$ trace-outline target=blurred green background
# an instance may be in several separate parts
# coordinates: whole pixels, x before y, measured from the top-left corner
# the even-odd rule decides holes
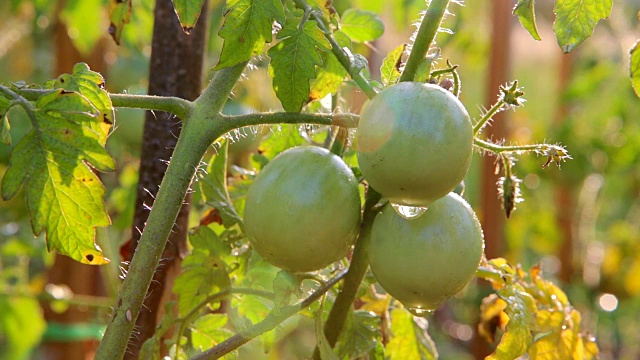
[[[475,159],[466,182],[466,196],[484,223],[493,217],[499,255],[514,263],[521,263],[525,269],[541,262],[545,276],[559,282],[583,317],[583,327],[597,337],[602,359],[640,359],[640,101],[632,91],[628,75],[629,50],[640,35],[637,16],[640,4],[637,0],[616,1],[611,17],[597,26],[595,34],[570,55],[563,55],[552,32],[553,12],[549,2],[537,2],[537,22],[543,41],[534,41],[513,16],[509,25],[507,80],[518,80],[526,93],[527,104],[499,121],[509,135],[506,143],[531,143],[544,141],[566,145],[574,160],[542,170],[545,158],[524,154],[514,170],[521,179],[524,200],[507,221],[502,213],[487,213],[481,195],[497,196],[495,184],[483,182],[480,155]],[[108,302],[95,302],[115,295],[119,284],[118,247],[129,238],[142,136],[143,112],[121,108],[107,146],[119,166],[115,173],[101,175],[108,192],[106,200],[114,226],[98,230],[98,242],[114,262],[101,269],[95,268],[94,281],[87,284],[86,303],[71,304],[55,300],[69,290],[59,275],[49,270],[58,259],[47,251],[43,236],[33,238],[22,195],[0,204],[0,359],[45,358],[46,348],[60,342],[84,340],[83,354],[89,359],[109,313]],[[120,47],[106,35],[108,2],[102,0],[32,1],[11,0],[0,3],[0,82],[40,83],[70,69],[80,58],[105,76],[107,89],[112,92],[146,93],[153,17],[153,0],[134,0],[132,21],[125,29]],[[486,88],[491,72],[490,49],[503,40],[500,35],[492,32],[491,2],[468,1],[464,6],[452,5],[444,25],[456,34],[441,33],[437,39],[444,58],[460,66],[462,100],[473,118],[496,99],[498,89]],[[442,359],[474,358],[476,345],[473,335],[480,299],[490,291],[483,286],[472,285],[433,317],[430,329]],[[351,6],[374,11],[384,20],[387,29],[381,40],[356,48],[368,58],[372,77],[379,77],[377,69],[387,52],[403,42],[407,42],[424,1],[398,0],[393,1],[335,0],[334,5],[339,12]],[[261,111],[281,109],[261,59],[234,91],[237,101]],[[222,42],[216,34],[221,22],[223,3],[211,0],[211,30],[206,62],[208,68],[215,66]],[[22,112],[14,109],[9,114],[14,145],[29,126]],[[364,97],[355,92],[346,94],[344,110],[359,111]],[[6,169],[11,148],[0,144],[0,175]],[[60,320],[71,307],[78,315],[73,327]],[[194,226],[201,216],[196,202],[192,215]]]

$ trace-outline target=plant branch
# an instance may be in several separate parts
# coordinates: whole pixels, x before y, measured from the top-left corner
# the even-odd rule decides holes
[[[242,331],[221,343],[203,353],[192,358],[192,360],[217,359],[227,354],[256,337],[275,328],[288,318],[309,306],[321,297],[343,278],[347,274],[347,270],[345,269],[327,281],[306,298],[298,303],[293,305],[286,306],[270,313],[264,320]]]
[[[0,93],[6,97],[11,99],[11,103],[10,108],[14,103],[20,106],[24,109],[28,116],[34,128],[38,128],[36,122],[33,104],[29,103],[28,99],[13,91],[9,88],[0,84]]]
[[[343,328],[347,316],[351,310],[355,297],[369,265],[368,258],[368,251],[370,240],[371,228],[378,211],[375,206],[379,201],[382,196],[370,187],[367,191],[363,219],[359,235],[355,245],[348,273],[347,273],[342,289],[336,298],[324,327],[324,332],[330,346],[334,347]],[[319,349],[315,348],[314,359],[320,359]]]
[[[109,360],[122,358],[148,288],[186,193],[203,155],[213,141],[224,134],[222,121],[211,121],[207,114],[218,114],[237,80],[246,66],[245,62],[217,71],[215,76],[203,93],[194,103],[195,107],[186,118],[175,149],[159,191],[129,268],[127,277],[124,282],[115,308],[102,341],[97,350],[95,360]]]
[[[300,113],[277,112],[273,113],[257,113],[253,114],[232,116],[228,115],[222,115],[222,121],[233,124],[234,127],[239,127],[264,124],[313,124],[338,126],[348,128],[354,128],[358,125],[359,115],[353,114],[316,114]]]
[[[403,72],[400,78],[399,82],[409,81],[413,81],[417,70],[420,64],[425,57],[429,49],[435,38],[448,5],[449,0],[432,0],[422,20],[408,59]]]
[[[295,4],[299,7],[303,9],[305,13],[309,12],[311,14],[311,18],[317,22],[317,26],[324,32],[326,38],[329,42],[331,44],[332,52],[341,64],[347,71],[352,78],[369,99],[373,98],[377,93],[369,81],[363,76],[361,69],[355,67],[351,60],[351,56],[338,44],[331,31],[324,21],[323,17],[316,14],[312,7],[304,0],[294,0]]]
[[[504,110],[505,100],[500,100],[494,104],[489,110],[484,113],[482,117],[473,127],[473,131],[474,137],[478,135],[495,114],[503,110]]]

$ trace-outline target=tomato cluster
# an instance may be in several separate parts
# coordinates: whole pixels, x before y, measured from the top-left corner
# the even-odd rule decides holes
[[[369,261],[373,273],[383,288],[415,313],[434,309],[469,283],[474,275],[483,253],[484,239],[478,219],[464,199],[452,191],[460,184],[467,172],[471,161],[473,138],[471,121],[465,108],[456,97],[439,86],[412,82],[405,82],[387,88],[373,98],[362,113],[356,137],[358,164],[367,183],[387,199],[388,203],[376,217],[372,225]],[[345,256],[358,233],[361,215],[357,179],[342,159],[323,148],[309,146],[290,149],[282,153],[269,163],[256,179],[248,193],[245,208],[246,232],[253,247],[264,258],[279,267],[296,272],[317,270]],[[393,209],[398,206],[426,208],[423,215],[413,219],[402,217]]]

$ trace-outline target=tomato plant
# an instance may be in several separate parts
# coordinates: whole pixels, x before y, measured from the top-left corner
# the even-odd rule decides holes
[[[471,162],[473,139],[472,126],[468,113],[460,101],[450,92],[437,85],[412,82],[404,82],[386,88],[371,101],[363,111],[356,136],[359,166],[368,183],[392,203],[407,206],[426,206],[449,193],[464,179]]]
[[[450,297],[456,294],[470,282],[477,269],[484,250],[484,240],[480,224],[474,212],[466,201],[454,192],[430,204],[426,212],[416,219],[406,219],[398,215],[388,204],[375,219],[371,232],[371,244],[369,252],[369,259],[372,272],[382,287],[415,314],[423,315],[433,311]]]
[[[111,311],[95,359],[118,359],[124,357],[147,297],[175,297],[165,303],[132,350],[139,358],[218,358],[232,353],[252,358],[269,350],[276,357],[285,338],[303,344],[294,328],[312,332],[312,340],[299,357],[332,358],[434,358],[438,355],[427,331],[428,320],[411,317],[437,308],[477,277],[491,281],[494,292],[482,301],[479,334],[492,341],[500,329],[502,336],[490,358],[507,359],[553,353],[588,358],[596,357],[598,350],[563,290],[542,278],[539,266],[528,272],[501,259],[482,260],[483,233],[471,207],[453,191],[467,175],[473,150],[496,157],[499,193],[508,218],[522,198],[515,166],[519,156],[530,152],[547,158],[543,167],[572,158],[565,148],[556,144],[504,144],[502,139],[481,138],[482,132],[498,112],[523,106],[525,96],[517,80],[500,86],[497,101],[472,121],[462,102],[459,67],[446,60],[435,42],[450,4],[449,0],[431,0],[421,14],[416,34],[385,55],[378,74],[361,51],[384,34],[385,24],[374,12],[357,8],[366,2],[285,0],[217,2],[221,45],[215,51],[211,83],[188,100],[169,94],[151,96],[109,91],[104,78],[81,61],[68,73],[32,86],[17,82],[0,85],[0,140],[13,148],[8,164],[3,167],[2,196],[5,201],[24,194],[33,234],[45,233],[48,248],[85,264],[106,265],[111,261],[96,243],[97,228],[111,224],[104,199],[107,190],[96,172],[115,171],[116,163],[105,147],[113,132],[117,107],[161,111],[180,122],[181,130],[171,156],[160,163],[168,165],[157,194],[148,191],[154,203],[144,203],[144,211],[150,210],[139,240],[116,269],[118,299],[105,299]],[[555,30],[560,47],[568,52],[589,36],[598,20],[608,17],[612,1],[597,5],[557,0]],[[42,289],[23,280],[29,276],[19,264],[2,286],[32,298],[27,307],[0,297],[0,331],[12,323],[24,323],[38,301],[75,303],[71,293]],[[204,0],[180,0],[155,19],[175,19],[175,27],[189,35],[198,21],[208,21]],[[183,250],[165,251],[176,220],[196,178],[199,184],[193,205],[195,217]],[[131,0],[112,0],[109,32],[118,43],[131,20]],[[164,280],[162,294],[146,294],[165,255],[180,266],[175,282]],[[538,38],[533,1],[521,0],[513,11],[531,35]],[[276,111],[255,112],[222,110],[233,90],[239,101]],[[235,158],[223,139],[236,139],[240,128],[255,134]],[[361,115],[340,109],[350,109],[354,86],[370,100]],[[397,216],[392,205],[424,208],[425,213],[411,220]],[[273,92],[251,89],[252,75],[269,75]],[[17,109],[22,109],[26,135],[17,137],[10,129]],[[33,347],[46,327],[40,322],[25,344]],[[638,55],[633,52],[632,76],[637,83]],[[15,330],[6,337],[12,345],[22,339]],[[72,2],[76,16],[86,16],[79,2]],[[67,35],[87,40],[77,28]],[[40,17],[31,22],[46,27],[47,20]],[[216,154],[203,163],[213,144]],[[349,129],[355,129],[355,154]],[[263,140],[263,131],[273,133]]]
[[[267,165],[253,183],[248,191],[245,207],[244,219],[247,235],[254,249],[263,257],[275,265],[294,272],[316,271],[344,257],[349,247],[353,244],[359,228],[360,220],[360,200],[357,181],[351,170],[341,158],[322,148],[316,147],[296,147],[281,153]]]

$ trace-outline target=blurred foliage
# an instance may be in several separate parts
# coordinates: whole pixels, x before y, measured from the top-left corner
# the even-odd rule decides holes
[[[617,1],[610,18],[574,53],[573,69],[566,91],[559,93],[561,51],[549,31],[553,20],[552,7],[538,2],[537,25],[543,42],[535,42],[523,28],[514,27],[512,75],[524,86],[528,103],[508,118],[513,142],[523,143],[544,140],[565,144],[574,158],[560,169],[540,169],[545,159],[525,156],[514,168],[523,181],[524,201],[513,214],[505,227],[508,261],[529,268],[539,263],[546,276],[557,276],[564,260],[572,267],[570,282],[561,285],[574,307],[582,313],[581,325],[597,338],[601,359],[635,359],[640,357],[640,185],[640,109],[626,72],[629,52],[638,29],[638,1]],[[81,53],[89,53],[104,36],[109,23],[106,0],[28,1],[15,0],[0,2],[0,80],[38,83],[55,76],[54,29],[58,20],[67,26],[67,34]],[[0,203],[0,315],[0,359],[30,358],[31,348],[38,344],[46,326],[35,299],[25,295],[44,293],[44,274],[54,257],[46,252],[45,239],[32,236],[21,192],[12,200]],[[399,348],[408,344],[426,357],[437,352],[443,358],[470,359],[475,323],[480,316],[478,306],[489,290],[473,284],[429,318],[428,330],[439,350],[435,350],[426,335],[427,321],[414,321],[399,307],[386,311],[390,298],[381,297],[365,283],[361,309],[353,313],[348,326],[366,334],[377,325],[369,312],[382,316],[382,326],[395,332],[396,337],[384,332],[380,341]],[[278,270],[249,252],[236,230],[217,223],[197,185],[191,217],[193,258],[185,262],[184,286],[194,286],[187,278],[198,259],[220,264],[224,269],[208,272],[209,279],[273,293]],[[114,225],[98,234],[108,257],[118,259],[117,248],[129,235],[135,192],[143,116],[139,110],[120,109],[107,148],[119,164],[116,173],[102,176],[107,192],[107,206]],[[462,65],[458,70],[463,81],[462,98],[473,118],[479,114],[478,106],[485,103],[484,89],[490,40],[488,3],[467,1],[464,7],[457,6],[443,24],[457,35],[440,34],[436,40],[453,63]],[[153,14],[153,0],[134,0],[131,21],[123,30],[120,47],[105,40],[106,84],[110,92],[145,93]],[[219,341],[227,328],[242,329],[265,318],[275,307],[274,302],[259,295],[243,295],[205,304],[212,312],[183,330],[191,337],[171,340],[169,345],[182,344],[180,351],[193,352]],[[409,37],[418,12],[424,8],[423,0],[334,0],[334,6],[340,14],[352,7],[380,14],[385,24],[385,35],[371,45],[355,44],[355,50],[367,56],[374,79],[385,55]],[[247,163],[228,167],[229,195],[237,211],[242,213],[244,191],[257,171],[284,148],[310,141],[324,142],[325,130],[317,127],[277,126],[248,130],[237,134],[264,135],[265,139]],[[318,303],[237,351],[240,358],[265,359],[264,349],[271,349],[272,358],[305,357],[315,341],[313,315],[319,308]],[[282,108],[272,89],[266,62],[258,58],[236,89],[234,100],[259,111]],[[218,61],[223,39],[216,35],[222,20],[223,1],[213,0],[207,66],[212,68]],[[340,355],[369,353],[374,358],[378,344],[343,340]],[[10,110],[13,144],[31,129],[22,111]],[[571,194],[569,224],[558,224],[558,188]],[[569,225],[573,232],[573,259],[563,259],[560,254],[563,235],[560,225]],[[477,205],[479,185],[476,159],[467,180],[466,198]],[[342,110],[358,111],[362,101],[355,92],[343,92]],[[331,275],[328,269],[317,279],[303,279],[299,291],[292,294],[292,301]],[[6,171],[10,148],[0,144],[0,174]],[[173,304],[183,313],[200,300],[196,297]],[[104,276],[112,279],[119,275],[118,261],[114,261]],[[228,321],[214,312],[220,307],[228,309]],[[336,294],[329,293],[322,309],[328,309]],[[207,248],[203,239],[216,239],[217,248]],[[506,324],[502,309],[493,311]],[[111,293],[117,292],[118,282],[113,282]],[[397,334],[408,334],[403,344]],[[318,102],[310,106],[329,107]]]

